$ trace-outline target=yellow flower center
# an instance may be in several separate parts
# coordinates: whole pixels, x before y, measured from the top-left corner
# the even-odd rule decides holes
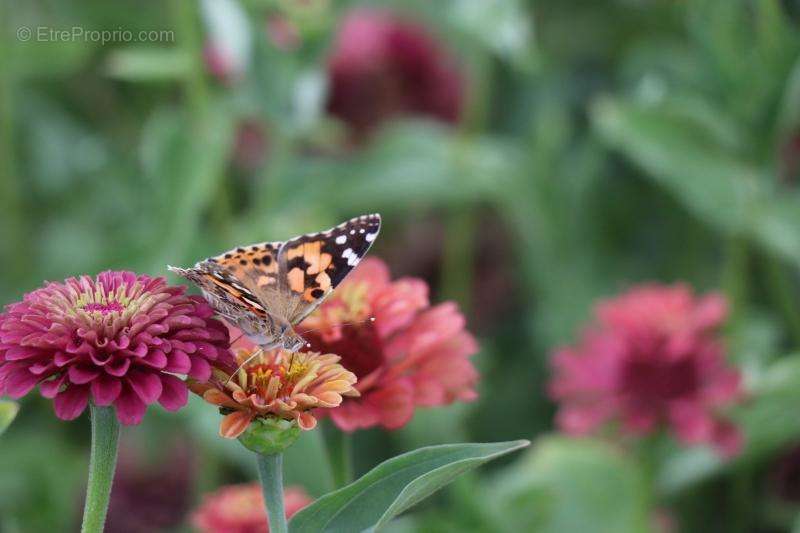
[[[247,369],[248,381],[253,389],[265,389],[267,388],[272,377],[276,376],[281,379],[285,373],[285,369],[282,365],[266,364],[259,364]]]
[[[295,362],[297,363],[292,363],[286,376],[287,377],[287,381],[292,383],[296,381],[308,372],[309,365],[305,363]]]

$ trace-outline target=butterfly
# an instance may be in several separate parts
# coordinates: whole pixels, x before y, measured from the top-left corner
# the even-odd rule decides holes
[[[266,350],[279,347],[297,352],[306,342],[293,328],[318,307],[352,270],[368,251],[380,230],[381,218],[378,213],[354,218],[325,231],[303,235],[284,241],[266,242],[235,248],[216,256],[205,259],[186,269],[168,266],[169,270],[195,283],[216,312],[236,326],[254,342]]]

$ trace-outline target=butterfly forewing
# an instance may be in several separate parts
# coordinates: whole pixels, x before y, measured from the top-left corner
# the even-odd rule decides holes
[[[321,303],[327,295],[335,289],[368,251],[380,230],[381,218],[377,213],[354,218],[326,231],[301,236],[287,241],[279,251],[279,277],[289,297],[286,318],[293,325],[298,323]]]

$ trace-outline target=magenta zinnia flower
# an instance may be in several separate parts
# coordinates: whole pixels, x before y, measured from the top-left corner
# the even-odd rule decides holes
[[[207,380],[211,374],[210,361],[231,361],[227,328],[212,317],[214,311],[200,297],[184,296],[184,287],[167,285],[165,279],[125,272],[106,271],[93,278],[86,276],[66,279],[63,283],[51,283],[26,295],[23,301],[9,305],[0,317],[0,392],[15,398],[25,395],[38,384],[43,397],[54,399],[55,414],[61,419],[70,420],[79,416],[84,410],[90,397],[96,406],[115,405],[118,419],[124,424],[136,424],[140,422],[148,404],[158,401],[167,410],[176,410],[187,404],[187,387],[176,374],[187,374],[195,380]]]
[[[380,259],[370,258],[363,261],[324,303],[321,307],[301,324],[298,330],[311,344],[311,349],[339,355],[343,366],[359,377],[355,387],[362,396],[345,398],[340,407],[328,410],[333,421],[341,430],[350,431],[379,425],[388,429],[398,429],[410,421],[416,408],[449,404],[455,401],[471,401],[477,396],[474,388],[478,375],[469,359],[478,349],[474,338],[465,328],[465,319],[453,302],[447,302],[431,307],[428,298],[428,288],[424,281],[412,277],[392,281],[387,266]]]
[[[696,298],[689,287],[680,284],[672,286],[648,285],[637,287],[614,299],[603,301],[597,306],[594,323],[584,333],[578,345],[558,350],[553,359],[555,375],[550,384],[550,395],[560,403],[556,422],[565,431],[576,435],[591,432],[610,420],[620,421],[624,430],[634,434],[654,432],[660,424],[669,427],[678,439],[688,444],[711,443],[728,456],[737,453],[741,444],[739,430],[723,416],[721,410],[735,402],[742,395],[739,371],[726,363],[723,346],[717,332],[727,315],[727,306],[722,296],[714,294]]]
[[[369,9],[357,9],[350,13],[344,20],[334,43],[328,66],[330,88],[328,110],[348,124],[358,137],[367,134],[384,120],[402,114],[416,114],[429,116],[450,123],[458,122],[462,106],[464,82],[454,60],[424,27],[385,10]]]

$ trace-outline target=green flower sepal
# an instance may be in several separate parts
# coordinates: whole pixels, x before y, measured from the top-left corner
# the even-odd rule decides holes
[[[295,442],[301,433],[301,429],[294,420],[290,421],[274,417],[255,418],[249,426],[238,438],[242,445],[254,452],[265,455],[281,453]]]

